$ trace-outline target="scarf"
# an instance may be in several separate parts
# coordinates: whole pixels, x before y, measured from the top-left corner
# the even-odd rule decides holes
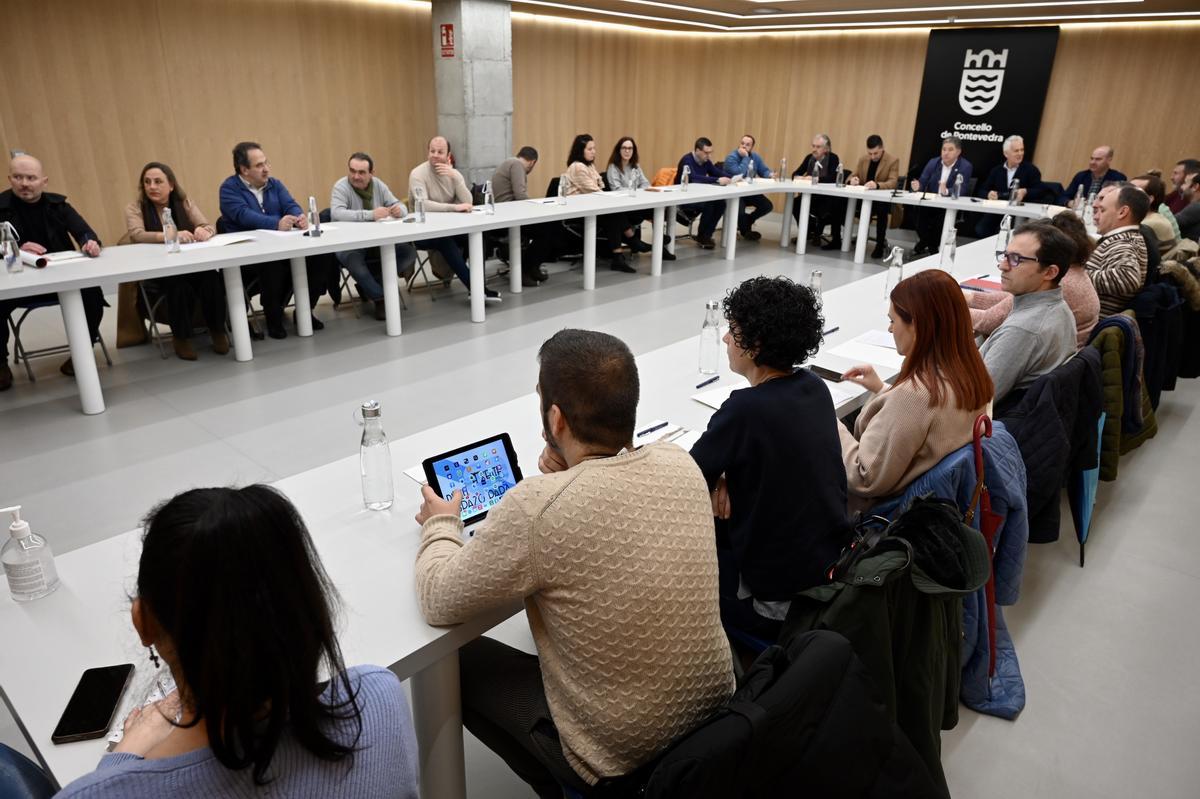
[[[374,210],[373,191],[373,181],[364,189],[359,189],[351,184],[351,187],[354,192],[362,201],[364,210]]]

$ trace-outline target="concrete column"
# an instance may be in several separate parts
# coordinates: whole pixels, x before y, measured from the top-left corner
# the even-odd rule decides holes
[[[433,0],[431,13],[439,133],[450,139],[457,167],[470,185],[490,179],[499,162],[512,155],[512,119],[513,101],[510,3],[503,0]],[[447,46],[442,25],[453,25],[453,46]]]

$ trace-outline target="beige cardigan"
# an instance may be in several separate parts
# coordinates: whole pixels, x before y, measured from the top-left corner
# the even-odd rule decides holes
[[[945,386],[941,405],[931,408],[929,391],[920,382],[910,379],[898,385],[887,387],[867,402],[856,420],[853,433],[840,423],[839,429],[850,497],[849,506],[851,512],[863,510],[875,504],[876,499],[895,495],[947,455],[972,441],[974,420],[986,409],[961,410],[956,408],[953,393]]]
[[[164,234],[160,231],[149,231],[145,230],[140,200],[136,200],[125,207],[128,239],[133,243],[164,243]],[[215,230],[192,200],[188,198],[183,205],[188,216],[188,222],[192,225],[193,229],[204,228],[208,230],[210,234],[215,234]]]
[[[714,524],[707,483],[690,454],[666,442],[605,458],[585,461],[564,472],[531,477],[509,490],[471,540],[464,545],[458,516],[435,516],[425,521],[416,566],[416,589],[423,612],[430,624],[454,624],[523,599],[537,651],[548,704],[568,763],[588,782],[629,772],[708,716],[731,695],[734,685],[729,647],[720,620]]]
[[[567,196],[603,191],[604,187],[599,173],[593,164],[586,164],[580,161],[576,161],[569,165],[566,173],[567,181],[565,192]]]

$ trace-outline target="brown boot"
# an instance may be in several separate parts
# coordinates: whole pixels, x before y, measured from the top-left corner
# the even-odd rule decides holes
[[[71,358],[67,358],[60,366],[60,372],[66,376],[74,376],[75,372]]]
[[[219,355],[224,355],[228,353],[230,349],[230,344],[229,339],[226,333],[222,331],[212,334],[212,346],[213,352]]]
[[[198,357],[189,339],[181,338],[177,337],[173,339],[174,351],[179,358],[188,361],[195,361]]]

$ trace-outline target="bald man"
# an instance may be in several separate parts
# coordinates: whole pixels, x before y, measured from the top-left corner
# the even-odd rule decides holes
[[[74,208],[66,201],[66,196],[44,191],[50,180],[39,159],[21,153],[10,160],[8,176],[11,188],[0,194],[0,222],[10,222],[16,230],[23,250],[38,255],[51,252],[79,249],[89,257],[97,257],[102,249],[99,237]],[[8,364],[9,315],[16,309],[46,302],[57,304],[58,300],[56,293],[0,301],[0,352],[4,353],[0,366],[0,391],[8,390],[12,386],[13,376]],[[81,290],[87,322],[93,341],[97,338],[104,305],[103,293],[98,286]],[[66,376],[75,374],[69,357],[59,368]]]
[[[1089,168],[1077,173],[1058,200],[1061,205],[1069,205],[1074,199],[1081,185],[1085,198],[1109,183],[1118,183],[1127,181],[1127,176],[1110,167],[1115,153],[1114,149],[1109,145],[1102,145],[1094,149],[1089,160]]]
[[[451,148],[447,139],[439,135],[431,138],[427,147],[427,159],[411,171],[409,181],[410,198],[415,206],[417,192],[423,192],[425,199],[425,211],[432,212],[470,213],[473,207],[471,191],[462,175],[451,163]],[[469,268],[464,257],[464,251],[467,245],[466,236],[447,236],[434,239],[423,240],[415,243],[418,249],[438,251],[469,291],[470,285]],[[501,302],[499,291],[485,288],[485,301],[492,303]]]

